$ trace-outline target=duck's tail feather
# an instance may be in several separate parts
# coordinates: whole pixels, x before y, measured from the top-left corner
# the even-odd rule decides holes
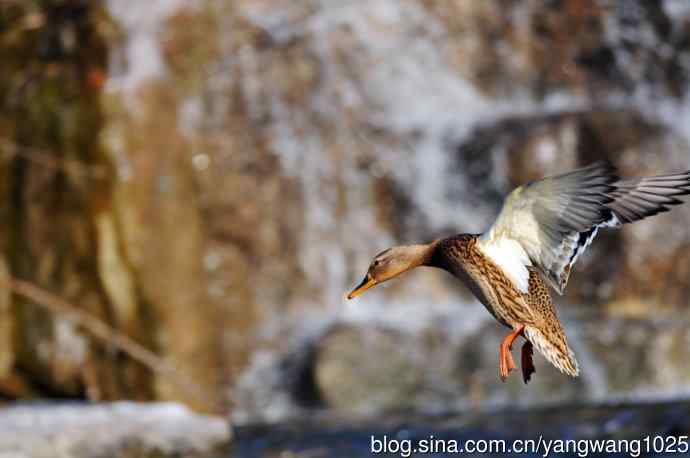
[[[543,332],[536,328],[531,326],[527,326],[524,331],[527,338],[540,353],[553,365],[565,374],[574,377],[579,376],[579,365],[572,350],[568,345],[565,336],[561,335],[562,338],[558,338],[559,342],[552,342],[547,338]]]

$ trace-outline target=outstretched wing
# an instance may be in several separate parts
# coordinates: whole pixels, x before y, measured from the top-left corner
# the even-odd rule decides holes
[[[502,255],[515,259],[526,255],[533,264],[540,269],[551,286],[561,295],[567,284],[571,268],[592,241],[601,227],[615,227],[666,211],[670,206],[682,203],[676,196],[690,194],[690,172],[648,178],[620,180],[614,167],[606,162],[599,162],[582,169],[527,184],[516,189],[507,197],[502,210],[492,228],[481,239],[482,246],[495,260]],[[507,246],[506,240],[517,242],[525,254],[507,253],[497,254],[496,246]]]
[[[669,206],[677,205],[684,202],[676,197],[690,194],[690,171],[679,174],[636,179],[628,179],[615,183],[616,188],[610,195],[614,200],[607,205],[612,212],[613,217],[609,222],[611,226],[618,226],[622,224],[629,223],[664,212],[669,211]]]

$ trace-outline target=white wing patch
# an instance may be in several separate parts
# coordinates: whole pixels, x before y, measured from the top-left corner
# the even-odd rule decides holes
[[[519,242],[505,237],[499,237],[491,239],[485,239],[482,237],[477,245],[481,251],[503,270],[503,271],[516,286],[519,291],[525,293],[529,293],[529,272],[526,266],[531,266],[532,263],[527,253]]]
[[[544,278],[559,294],[563,294],[574,264],[592,242],[600,229],[609,227],[613,228],[667,211],[673,206],[683,203],[679,196],[690,195],[690,171],[676,174],[621,180],[612,165],[606,162],[600,162],[581,169],[529,183],[514,190],[507,198],[493,226],[480,240],[480,247],[498,265],[521,287],[527,287],[529,277],[525,266],[534,265],[540,270]]]

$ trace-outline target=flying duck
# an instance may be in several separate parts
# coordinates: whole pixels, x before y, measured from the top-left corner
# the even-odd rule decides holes
[[[548,287],[560,294],[564,293],[573,266],[594,239],[600,229],[615,228],[667,211],[669,207],[684,203],[676,197],[690,194],[690,172],[643,178],[621,179],[609,162],[598,162],[584,168],[525,184],[510,192],[494,224],[484,234],[460,234],[426,244],[399,246],[387,249],[375,256],[364,279],[347,297],[352,299],[371,288],[419,266],[439,267],[460,279],[495,318],[511,330],[499,345],[499,375],[504,382],[516,365],[511,352],[514,341],[521,335],[525,340],[520,356],[524,383],[528,382],[535,370],[532,358],[534,347],[552,364],[565,374],[575,377],[579,376],[579,366],[558,317]]]

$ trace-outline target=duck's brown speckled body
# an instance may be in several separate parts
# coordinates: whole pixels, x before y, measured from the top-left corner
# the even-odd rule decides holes
[[[601,229],[618,227],[669,210],[670,206],[684,203],[677,196],[690,194],[690,172],[644,178],[620,180],[610,163],[601,162],[582,169],[527,184],[516,189],[507,197],[500,214],[490,229],[482,235],[462,234],[425,244],[393,247],[376,256],[361,284],[348,295],[350,299],[379,284],[419,266],[440,267],[462,280],[478,299],[499,322],[512,329],[499,347],[499,374],[504,379],[515,366],[511,352],[512,343],[519,335],[527,339],[522,351],[522,371],[526,383],[534,371],[532,360],[532,347],[536,347],[552,364],[566,374],[576,377],[579,373],[578,364],[568,343],[550,296],[548,285],[560,294],[564,292],[573,266]]]
[[[495,263],[478,248],[479,235],[461,234],[434,242],[433,256],[427,265],[444,269],[460,279],[499,322],[515,331],[520,329],[529,343],[534,345],[552,364],[568,375],[577,376],[579,372],[578,364],[569,346],[546,285],[538,271],[533,268],[529,268],[529,288],[527,293],[520,292],[499,266]],[[526,353],[532,351],[529,344],[523,350],[523,365],[528,357]],[[524,372],[525,381],[529,380],[532,369]]]

